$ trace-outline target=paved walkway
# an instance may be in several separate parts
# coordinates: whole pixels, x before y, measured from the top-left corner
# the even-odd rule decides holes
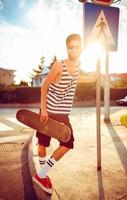
[[[113,108],[111,116],[111,123],[105,125],[103,118],[103,110],[102,108],[101,123],[101,135],[102,157],[102,170],[97,172],[96,137],[96,115],[91,108],[82,108],[74,108],[70,117],[73,126],[75,138],[75,149],[71,151],[67,154],[49,171],[49,175],[51,178],[53,183],[54,189],[52,196],[48,195],[35,184],[34,185],[37,195],[41,200],[127,200],[127,128],[119,124],[119,119],[121,115],[127,113],[127,107],[122,108],[118,109]],[[36,138],[34,134],[32,140],[29,146],[29,164],[32,177],[35,173],[35,170],[39,170],[37,151]],[[58,144],[56,140],[52,139],[51,145],[48,151],[48,153],[50,156]]]
[[[29,173],[28,154],[29,140],[32,141],[29,139],[34,131],[20,123],[15,119],[17,109],[15,107],[14,109],[10,108],[0,108],[0,200],[37,200],[36,194],[33,188],[33,186],[30,171]]]

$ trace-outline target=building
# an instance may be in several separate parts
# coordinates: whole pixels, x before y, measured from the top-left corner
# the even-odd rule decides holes
[[[50,70],[50,68],[51,67],[48,66],[44,67],[44,68],[41,74],[36,75],[33,77],[32,78],[31,86],[36,87],[41,87],[41,86],[43,83],[46,77]]]
[[[121,77],[126,84],[127,84],[127,73],[124,73],[120,74]]]
[[[114,74],[110,74],[110,80],[111,86],[117,86],[115,87],[123,86],[127,85],[127,73],[118,73],[120,74],[116,73],[112,73]]]
[[[17,70],[8,69],[0,67],[0,86],[7,86],[11,85],[15,83],[14,78],[15,77],[14,72]]]

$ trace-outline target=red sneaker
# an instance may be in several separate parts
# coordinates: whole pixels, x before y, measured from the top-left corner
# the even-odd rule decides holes
[[[37,174],[33,177],[33,181],[35,181],[43,190],[49,194],[52,194],[52,185],[50,181],[48,176],[44,177],[46,178],[40,178]]]
[[[46,177],[48,182],[48,186],[52,189],[53,187],[51,181],[51,180],[47,175]]]

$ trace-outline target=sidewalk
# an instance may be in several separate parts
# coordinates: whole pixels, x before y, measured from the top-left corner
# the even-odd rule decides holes
[[[97,171],[96,139],[96,117],[95,113],[91,112],[91,109],[85,111],[85,108],[75,108],[72,112],[70,118],[73,126],[75,138],[75,149],[66,154],[54,167],[54,168],[49,171],[49,175],[52,180],[53,185],[55,190],[53,192],[52,196],[49,196],[34,183],[33,183],[39,200],[127,200],[127,128],[119,124],[119,117],[123,114],[127,113],[127,108],[124,107],[116,111],[114,109],[111,115],[111,124],[105,124],[103,120],[103,115],[102,113],[101,123],[102,161],[102,171]],[[29,147],[29,164],[32,177],[35,173],[35,170],[39,170],[37,152],[36,138],[34,134]],[[54,150],[58,144],[56,140],[52,139],[51,145],[48,151],[49,156]]]

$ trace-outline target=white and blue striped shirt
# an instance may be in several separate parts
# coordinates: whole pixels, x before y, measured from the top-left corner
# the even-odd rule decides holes
[[[62,69],[62,74],[60,82],[57,84],[52,83],[49,88],[47,96],[47,109],[48,113],[55,114],[65,114],[69,115],[71,111],[72,106],[75,92],[76,86],[76,82],[79,71],[77,66],[76,69],[76,70],[73,76],[69,75],[69,74],[66,67],[64,63],[63,62]]]

